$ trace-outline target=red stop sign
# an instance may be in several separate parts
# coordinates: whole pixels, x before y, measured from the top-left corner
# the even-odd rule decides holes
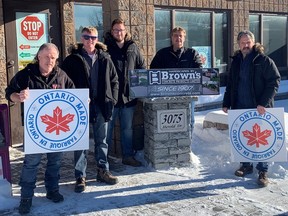
[[[22,35],[28,40],[38,40],[43,36],[44,32],[44,24],[35,16],[26,16],[22,21],[20,26]]]

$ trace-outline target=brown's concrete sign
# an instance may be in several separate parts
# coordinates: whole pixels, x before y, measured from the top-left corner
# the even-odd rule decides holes
[[[178,68],[176,69],[144,69],[130,70],[129,72],[130,92],[130,96],[135,98],[152,97],[169,97],[182,96],[205,95],[218,95],[219,91],[220,79],[218,69],[210,68],[204,68],[202,69],[198,68],[194,69],[190,68]]]

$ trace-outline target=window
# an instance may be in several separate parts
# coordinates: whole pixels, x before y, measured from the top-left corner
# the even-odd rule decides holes
[[[288,40],[288,25],[287,16],[265,15],[249,15],[249,20],[250,30],[254,33],[256,38],[259,38],[255,42],[259,41],[264,46],[266,55],[273,59],[280,72],[283,79],[288,79],[288,50],[287,46]],[[262,27],[260,26],[263,22]]]
[[[228,51],[228,23],[227,13],[215,13],[215,66],[220,68],[220,72],[224,72],[227,70],[228,58],[229,58]]]
[[[166,47],[170,45],[170,38],[171,26],[170,11],[168,10],[158,10],[156,11],[155,12],[155,23],[156,41],[156,50],[158,50],[164,47]]]
[[[261,42],[260,35],[260,16],[258,15],[249,15],[249,30],[254,33],[255,38],[255,42]]]
[[[199,12],[199,13],[184,12],[176,11],[175,14],[175,26],[179,26],[183,27],[186,31],[187,36],[186,37],[185,46],[189,47],[198,46],[211,46],[211,18],[210,13],[203,13]]]
[[[81,32],[84,26],[93,26],[97,28],[99,41],[103,41],[103,24],[102,7],[99,5],[92,5],[74,3],[74,17],[76,41],[80,43]]]

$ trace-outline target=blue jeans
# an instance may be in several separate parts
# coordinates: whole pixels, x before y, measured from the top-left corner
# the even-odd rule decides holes
[[[32,198],[34,195],[34,189],[36,188],[36,184],[38,167],[41,161],[42,155],[43,154],[26,154],[24,160],[19,184],[21,187],[21,198]],[[62,152],[59,152],[55,153],[47,153],[47,161],[45,175],[45,187],[47,192],[49,192],[59,190],[59,183],[60,175],[59,173],[61,164],[62,156]]]
[[[108,126],[108,134],[107,141],[110,146],[112,143],[113,130],[117,117],[119,117],[120,125],[120,129],[122,156],[124,158],[131,157],[134,155],[133,146],[133,130],[132,128],[134,111],[136,106],[134,106],[128,107],[125,106],[121,107],[115,107],[113,112],[112,119],[109,123]]]
[[[256,166],[256,168],[259,172],[263,171],[261,172],[268,172],[268,163],[266,162],[258,162]],[[249,166],[253,166],[253,163],[247,162],[242,162],[242,164],[244,167]]]
[[[105,120],[99,107],[95,105],[96,113],[96,118],[95,123],[92,123],[93,132],[94,140],[94,154],[96,162],[98,168],[109,171],[109,164],[107,159],[108,149],[108,145],[106,141],[107,136],[108,122],[105,122]],[[87,153],[84,149],[80,151],[75,151],[74,154],[75,176],[76,179],[80,177],[86,177],[87,161]]]
[[[96,122],[94,123],[92,123],[94,139],[95,146],[94,147],[94,153],[97,166],[97,167],[108,171],[109,169],[109,164],[107,159],[108,151],[108,144],[106,140],[107,136],[108,124],[108,122],[105,122],[105,120],[99,108],[97,106],[97,113]]]
[[[74,163],[75,169],[74,174],[76,179],[81,177],[86,178],[87,159],[87,154],[86,150],[80,150],[78,151],[74,151]]]

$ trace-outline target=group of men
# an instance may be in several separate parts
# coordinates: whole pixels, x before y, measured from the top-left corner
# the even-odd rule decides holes
[[[13,102],[24,102],[29,96],[29,89],[44,89],[55,88],[55,84],[60,88],[89,88],[90,106],[90,122],[93,128],[94,142],[94,153],[97,166],[97,180],[112,185],[118,183],[118,178],[109,171],[108,152],[108,147],[112,142],[112,137],[115,121],[119,117],[121,138],[122,160],[123,164],[137,167],[142,165],[134,156],[132,138],[133,132],[132,128],[133,116],[137,100],[129,97],[129,70],[136,69],[145,69],[145,61],[139,49],[126,28],[124,21],[120,18],[113,21],[109,32],[104,35],[104,43],[99,42],[97,29],[93,27],[84,27],[81,36],[81,42],[70,47],[70,53],[64,60],[61,68],[56,65],[59,54],[58,48],[52,43],[43,44],[36,55],[35,61],[19,72],[13,77],[6,90],[6,99]],[[277,91],[280,80],[280,75],[273,61],[260,52],[261,48],[255,45],[254,35],[248,31],[242,31],[238,36],[239,51],[233,58],[229,79],[223,102],[223,111],[227,113],[227,109],[256,108],[261,115],[265,112],[265,107],[273,107],[273,98]],[[180,27],[175,27],[171,33],[171,46],[162,49],[157,52],[150,65],[150,69],[163,68],[202,68],[201,58],[196,50],[184,46],[187,31]],[[21,199],[19,209],[19,214],[25,214],[30,212],[36,182],[37,168],[41,160],[42,154],[25,154],[20,180],[21,192]],[[47,165],[45,176],[46,197],[56,203],[65,200],[59,192],[59,175],[62,153],[56,152],[47,154]],[[86,182],[87,154],[86,150],[74,151],[75,179],[76,179],[75,192],[79,193],[85,190]],[[267,163],[259,163],[257,167],[259,171],[259,183],[267,186],[267,174],[268,167]],[[236,171],[235,175],[244,176],[252,172],[253,166],[249,163],[242,163],[241,167]],[[264,71],[254,66],[254,64],[264,65]]]

